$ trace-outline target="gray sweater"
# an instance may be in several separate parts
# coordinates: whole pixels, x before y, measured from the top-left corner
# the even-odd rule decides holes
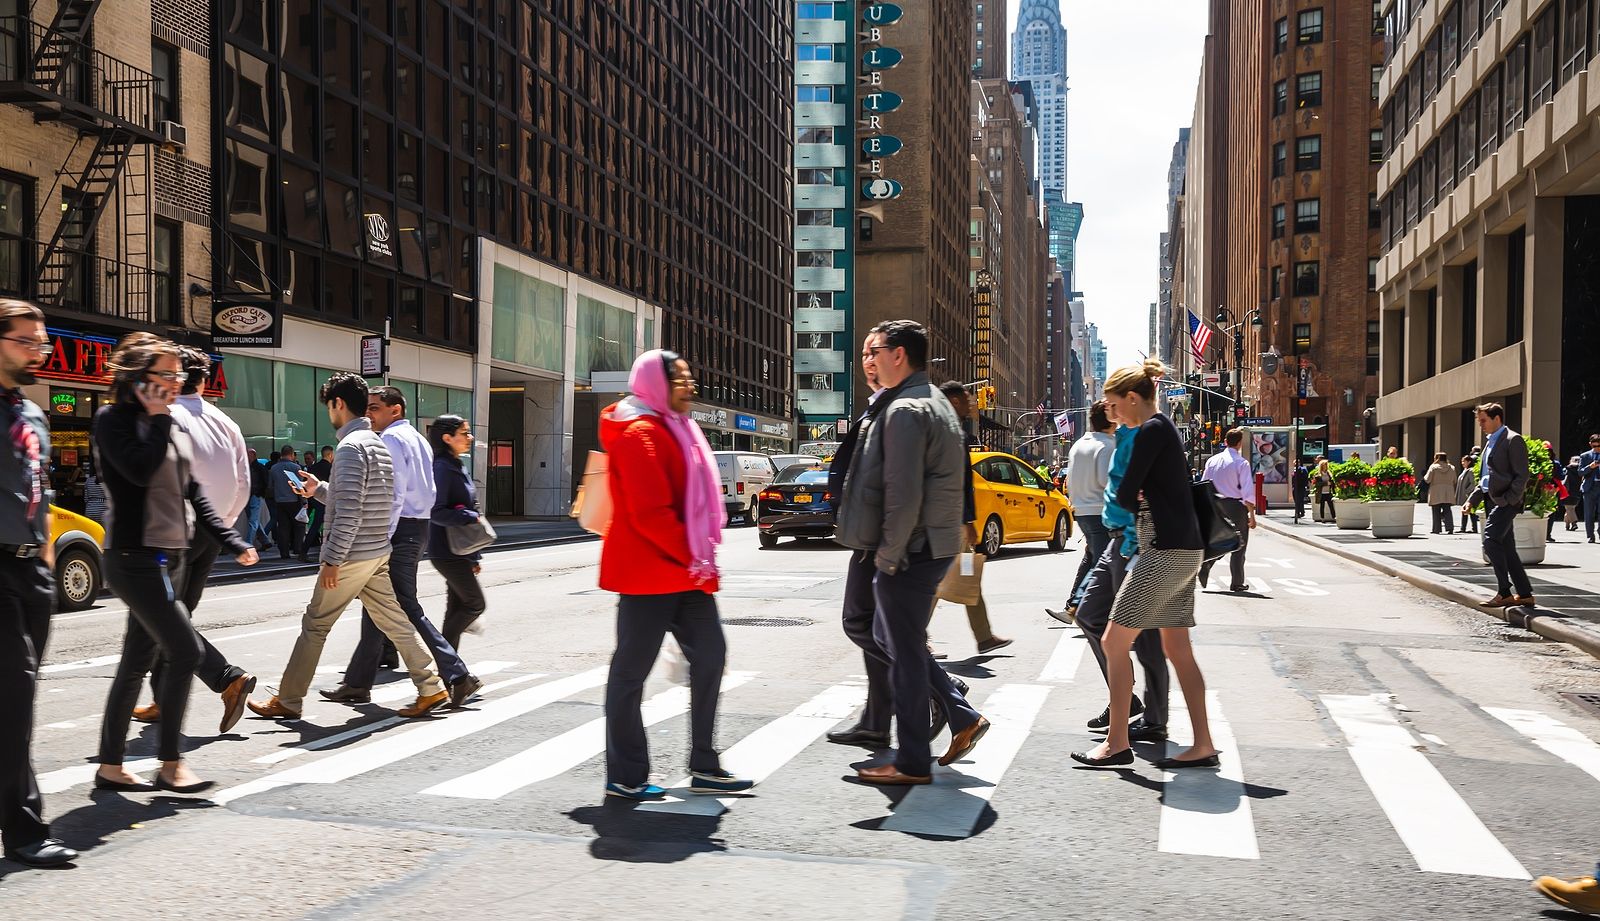
[[[315,498],[326,506],[326,515],[320,559],[323,564],[334,566],[381,557],[390,554],[390,528],[395,492],[393,468],[389,451],[366,417],[360,416],[340,428],[332,468],[331,483],[320,483]]]

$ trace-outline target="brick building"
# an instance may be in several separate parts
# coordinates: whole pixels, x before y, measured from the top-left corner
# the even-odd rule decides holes
[[[904,188],[898,199],[882,202],[882,220],[863,214],[856,228],[855,327],[862,332],[884,319],[911,318],[929,325],[931,358],[943,358],[940,374],[971,381],[973,334],[968,245],[969,211],[969,89],[972,59],[970,47],[972,4],[963,0],[904,0],[904,19],[883,30],[882,48],[890,48],[904,57],[881,71],[881,87],[900,95],[904,104],[881,117],[882,130],[904,144],[896,154],[862,164],[864,177],[892,179]],[[863,406],[867,394],[863,380],[856,379],[856,406]],[[863,95],[879,88],[868,82],[859,92]]]

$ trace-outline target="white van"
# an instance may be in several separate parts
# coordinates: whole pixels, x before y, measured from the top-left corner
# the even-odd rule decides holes
[[[718,451],[715,452],[729,524],[754,524],[757,495],[776,478],[778,471],[772,460],[766,455],[754,452]]]

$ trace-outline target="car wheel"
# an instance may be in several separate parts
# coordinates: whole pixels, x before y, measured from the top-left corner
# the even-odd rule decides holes
[[[75,611],[87,608],[93,604],[101,589],[101,574],[98,560],[90,551],[80,548],[71,548],[63,552],[57,559],[55,568],[57,581],[58,607],[63,611]]]
[[[982,536],[982,546],[985,556],[992,559],[998,555],[1003,545],[1003,533],[1000,520],[996,517],[991,516],[985,524]]]
[[[762,532],[758,534],[758,539],[761,547],[769,549],[777,545],[779,540],[778,536],[767,532]]]
[[[1069,517],[1063,512],[1058,514],[1054,529],[1048,543],[1049,549],[1056,552],[1065,551],[1067,543],[1071,536]]]

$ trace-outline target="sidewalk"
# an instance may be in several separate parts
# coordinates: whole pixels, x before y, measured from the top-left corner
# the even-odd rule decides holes
[[[490,519],[498,535],[498,540],[487,553],[538,546],[573,543],[596,539],[595,535],[585,531],[574,521],[567,519],[552,521],[515,518]],[[311,563],[303,563],[297,558],[282,560],[275,547],[261,552],[261,561],[254,567],[242,567],[230,558],[218,560],[207,584],[226,584],[314,573],[317,568],[314,555]]]
[[[1477,604],[1496,593],[1494,570],[1483,560],[1480,533],[1431,534],[1432,518],[1429,506],[1416,505],[1414,536],[1404,539],[1377,539],[1367,530],[1338,530],[1332,522],[1313,522],[1309,514],[1296,524],[1291,509],[1277,508],[1257,519],[1264,528],[1398,578],[1437,595],[1551,639],[1567,642],[1600,659],[1600,544],[1588,544],[1583,530],[1569,531],[1558,521],[1543,562],[1526,566],[1539,605],[1535,608],[1484,609]],[[1454,524],[1461,523],[1457,508]]]

